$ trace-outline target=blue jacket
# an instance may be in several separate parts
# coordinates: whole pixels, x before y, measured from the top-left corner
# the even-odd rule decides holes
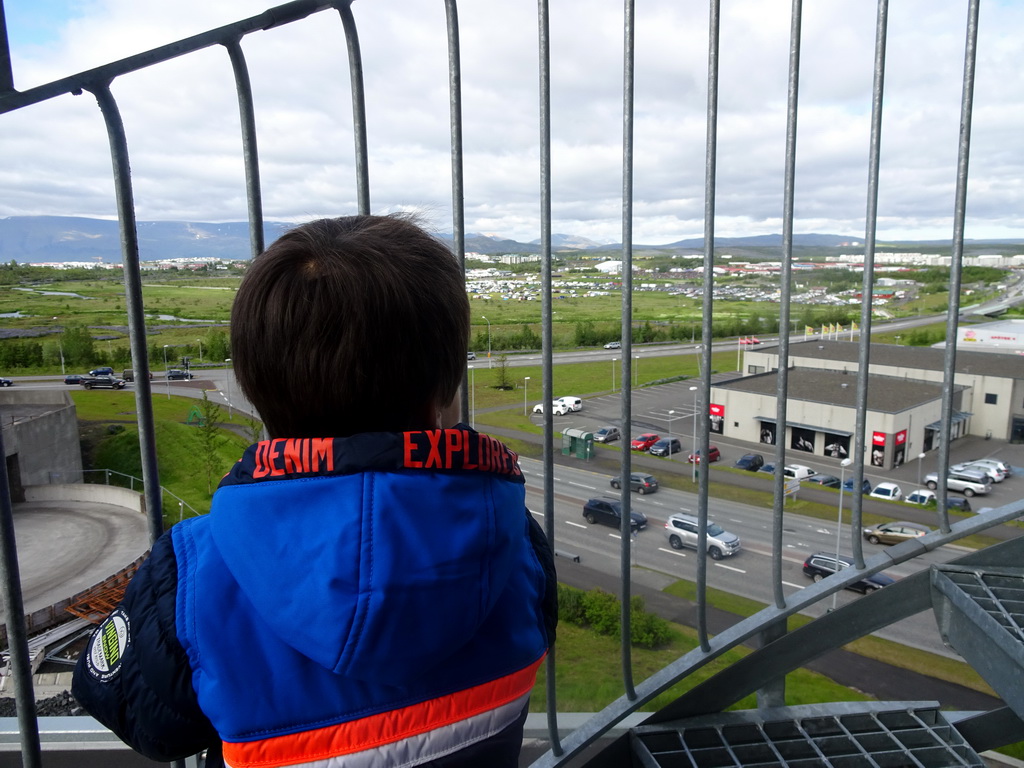
[[[538,666],[553,638],[556,608],[553,559],[545,538],[525,506],[523,478],[514,453],[497,441],[461,425],[443,431],[362,434],[347,438],[272,440],[252,445],[220,484],[209,515],[183,522],[161,538],[131,584],[120,607],[98,628],[76,669],[73,692],[86,709],[144,755],[163,761],[222,744],[228,766],[302,765],[335,759],[338,765],[516,764],[527,700]]]

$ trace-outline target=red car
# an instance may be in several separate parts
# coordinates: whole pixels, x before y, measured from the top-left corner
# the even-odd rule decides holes
[[[644,433],[631,440],[631,447],[633,450],[646,451],[660,439],[659,435],[652,433]]]
[[[720,451],[714,444],[709,447],[709,463],[720,461],[721,457]],[[688,461],[690,463],[701,463],[699,451],[689,454]]]

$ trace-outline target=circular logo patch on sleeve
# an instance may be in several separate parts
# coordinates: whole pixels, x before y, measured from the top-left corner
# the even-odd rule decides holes
[[[121,609],[117,609],[106,619],[93,634],[88,651],[87,664],[90,674],[101,681],[106,681],[117,675],[120,669],[124,653],[130,641],[130,622],[128,616]]]

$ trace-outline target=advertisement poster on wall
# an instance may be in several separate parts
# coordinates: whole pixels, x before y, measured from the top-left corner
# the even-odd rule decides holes
[[[760,438],[760,442],[765,444],[774,445],[776,438],[776,424],[769,422],[761,422]]]
[[[724,405],[710,404],[709,410],[710,426],[710,432],[716,434],[722,434],[724,425]]]
[[[814,453],[814,450],[816,433],[812,430],[805,429],[797,427],[793,427],[791,431],[791,443],[790,447],[795,450]]]
[[[906,456],[907,429],[896,433],[894,437],[894,445],[893,468],[896,468],[904,464]]]
[[[850,436],[830,433],[823,433],[824,442],[823,455],[835,458],[843,459],[849,457],[849,452]]]
[[[881,467],[885,467],[885,455],[887,434],[879,432],[872,432],[871,466]]]

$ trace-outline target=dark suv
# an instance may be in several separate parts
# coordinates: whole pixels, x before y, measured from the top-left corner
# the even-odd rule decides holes
[[[836,555],[832,553],[818,552],[807,558],[803,565],[803,573],[818,582],[836,572]],[[882,573],[876,573],[851,584],[846,588],[866,594],[894,583],[894,579]],[[853,567],[853,561],[848,557],[840,555],[838,559],[842,568]]]
[[[123,389],[126,385],[125,380],[109,375],[102,376],[86,377],[79,382],[84,389],[100,388]]]
[[[735,462],[734,467],[753,472],[758,471],[764,464],[764,457],[760,454],[746,454]]]
[[[617,528],[621,528],[621,505],[618,501],[602,499],[589,499],[583,507],[583,517],[587,522],[592,524],[599,523]],[[631,520],[630,525],[631,531],[636,532],[647,527],[648,521],[643,513],[631,510]]]
[[[641,495],[657,491],[659,486],[656,478],[652,475],[644,473],[631,473],[629,483],[631,491],[637,492]],[[611,486],[616,489],[621,488],[621,479],[618,477],[613,477],[610,482]]]
[[[187,371],[176,369],[169,369],[166,374],[166,380],[187,380],[193,378],[193,374]]]

